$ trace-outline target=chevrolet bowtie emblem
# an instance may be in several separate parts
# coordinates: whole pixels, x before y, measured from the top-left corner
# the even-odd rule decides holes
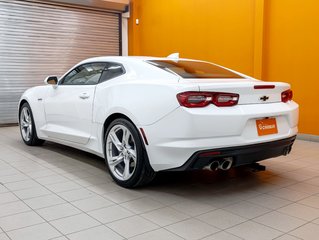
[[[264,96],[259,98],[261,99],[259,100],[266,101],[270,98],[268,96]]]

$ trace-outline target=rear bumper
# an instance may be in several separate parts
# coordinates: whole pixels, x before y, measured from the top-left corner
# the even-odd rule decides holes
[[[287,103],[277,102],[279,103],[238,105],[230,108],[219,108],[213,105],[202,108],[188,108],[180,107],[153,124],[145,126],[137,126],[143,128],[148,140],[149,145],[145,145],[149,158],[150,164],[155,171],[159,171],[177,168],[183,166],[189,158],[199,151],[204,151],[212,149],[221,149],[267,143],[289,138],[295,136],[298,131],[297,125],[298,121],[298,105],[292,101]],[[276,118],[278,129],[278,133],[261,136],[258,135],[256,124],[256,120],[265,118],[266,117]]]
[[[270,158],[277,157],[283,155],[287,155],[290,151],[295,140],[296,136],[294,136],[285,139],[269,142],[250,145],[233,147],[221,148],[199,151],[193,154],[181,167],[170,169],[167,171],[184,171],[189,170],[202,169],[207,166],[214,161],[230,157],[234,158],[233,159],[232,167],[237,167],[242,165],[246,165]],[[217,154],[215,155],[209,155],[209,153]]]

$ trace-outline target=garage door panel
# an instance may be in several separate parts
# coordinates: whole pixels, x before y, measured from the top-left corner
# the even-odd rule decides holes
[[[17,122],[17,107],[18,101],[23,91],[30,87],[43,84],[44,78],[48,75],[55,75],[60,76],[71,67],[78,62],[89,57],[108,55],[120,55],[120,15],[116,13],[65,6],[46,4],[15,0],[0,0],[0,88],[0,124]]]

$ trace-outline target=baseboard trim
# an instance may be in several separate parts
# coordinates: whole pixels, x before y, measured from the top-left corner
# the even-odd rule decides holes
[[[301,134],[297,134],[297,139],[302,140],[317,142],[319,142],[319,137],[318,135],[304,134],[303,134],[299,133]]]

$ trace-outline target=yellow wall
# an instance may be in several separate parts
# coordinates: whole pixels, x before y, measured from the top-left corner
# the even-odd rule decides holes
[[[294,100],[300,104],[300,119],[299,130],[303,133],[319,135],[319,107],[318,103],[319,89],[319,7],[319,1],[315,0],[307,0],[303,1],[291,0],[266,0],[265,5],[265,26],[264,35],[263,68],[263,78],[266,80],[290,82],[294,91]]]
[[[213,61],[219,64],[225,65],[248,74],[253,74],[253,50],[252,46],[254,42],[254,0],[134,0],[132,8],[133,12],[130,23],[129,42],[129,53],[132,55],[141,55],[166,56],[174,52],[179,52],[181,57],[194,58]],[[134,22],[137,17],[141,23],[137,26]]]
[[[319,109],[316,105],[316,90],[319,91],[319,78],[315,71],[319,56],[319,19],[318,15],[319,1],[313,0],[302,1],[298,0],[132,0],[131,17],[129,21],[129,55],[140,55],[165,56],[173,52],[179,52],[182,57],[208,60],[265,80],[290,82],[294,91],[295,99],[301,106],[299,132],[319,135],[318,121],[319,117]],[[140,21],[139,25],[134,24],[137,17]]]

